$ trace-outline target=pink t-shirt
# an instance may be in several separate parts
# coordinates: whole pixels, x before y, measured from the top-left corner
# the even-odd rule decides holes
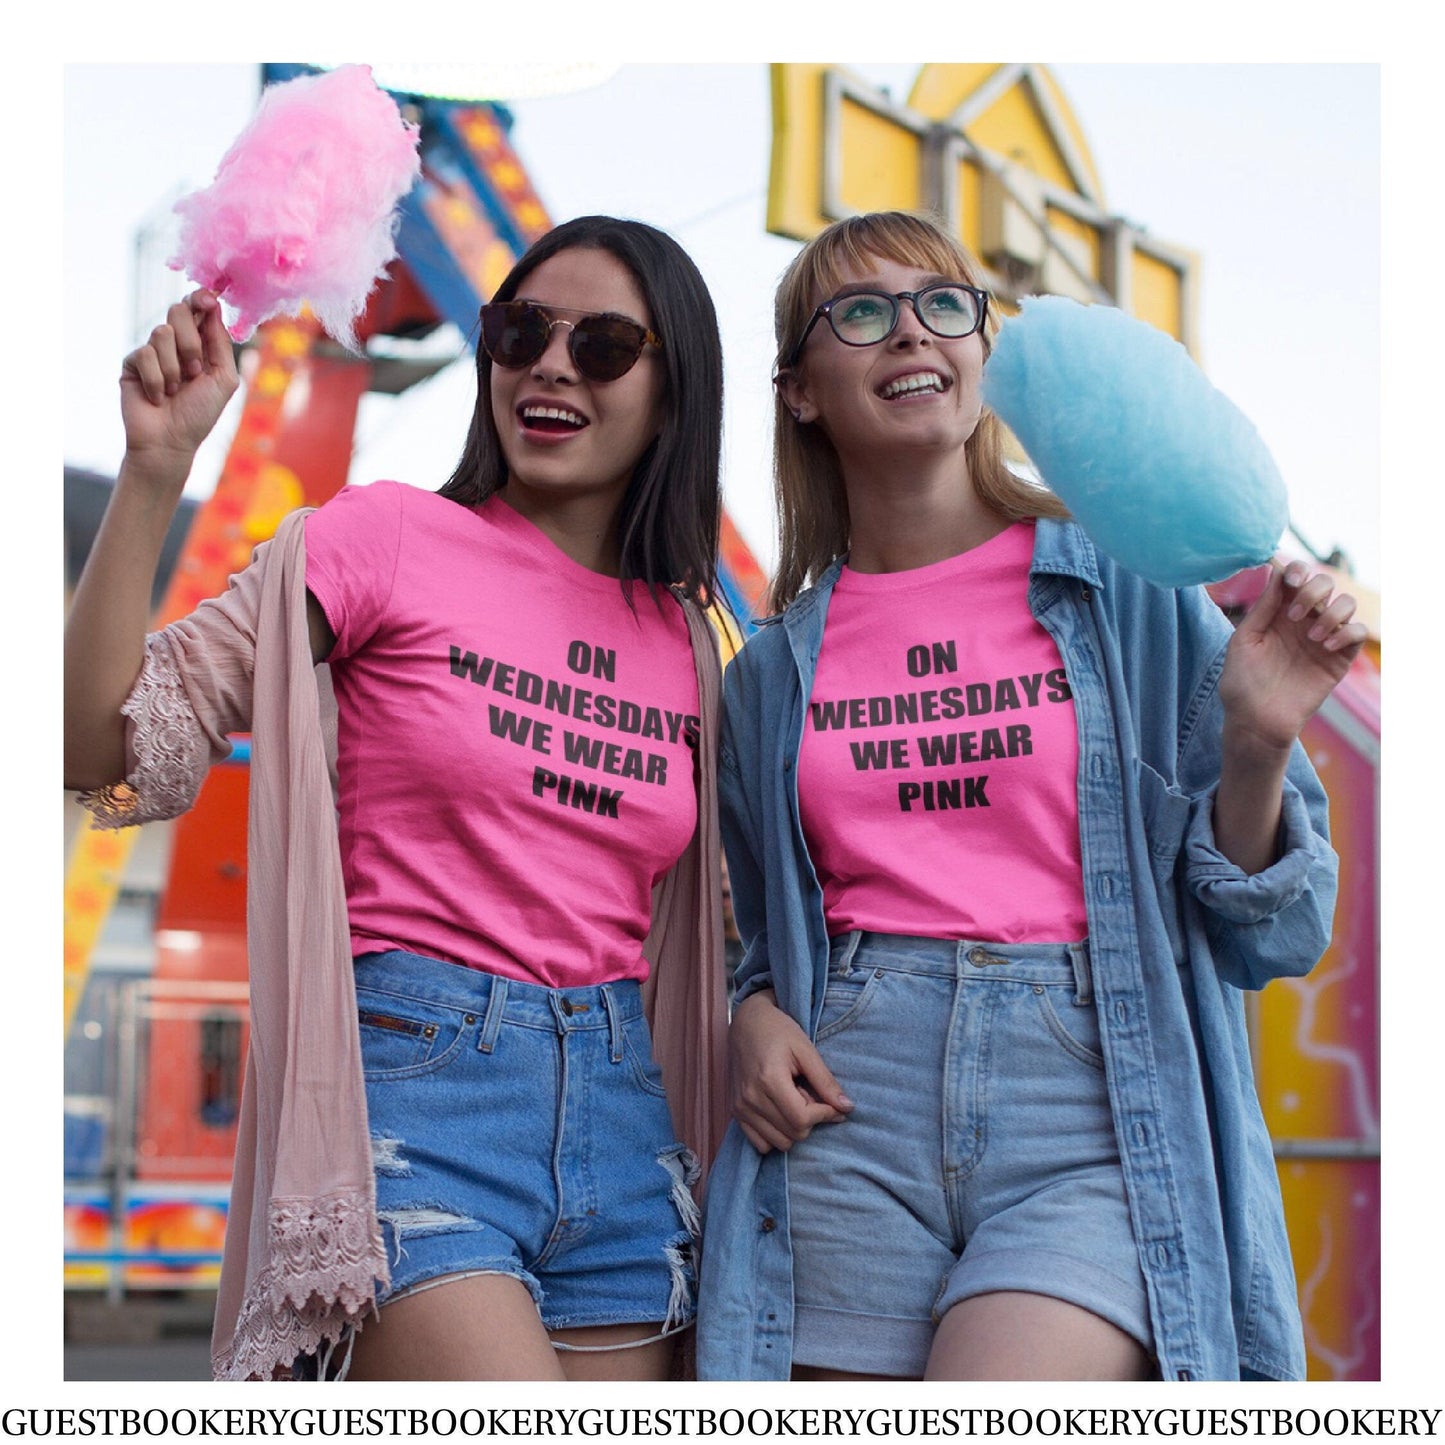
[[[693,759],[698,735],[698,688],[686,621],[674,596],[663,592],[661,612],[640,583],[630,611],[617,581],[579,566],[497,496],[475,509],[392,481],[345,489],[306,520],[307,583],[337,635],[331,662],[338,707],[339,833],[354,955],[395,946],[553,988],[646,976],[641,946],[650,924],[652,886],[685,849],[697,823]]]
[[[1028,611],[1026,596],[1034,533],[1031,523],[1018,523],[965,554],[903,573],[863,574],[844,567],[832,594],[800,752],[798,784],[803,831],[822,886],[829,934],[856,930],[1005,942],[1066,942],[1086,937],[1077,805],[1077,736],[1072,695],[1053,641]]]

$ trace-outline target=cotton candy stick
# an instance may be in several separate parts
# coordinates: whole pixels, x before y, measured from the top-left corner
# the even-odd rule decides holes
[[[1005,320],[983,374],[982,396],[1015,435],[1043,480],[1065,504],[1098,549],[1149,580],[1171,588],[1216,581],[1270,559],[1288,522],[1287,495],[1276,464],[1254,426],[1235,405],[1208,381],[1183,346],[1163,332],[1114,308],[1049,296],[1024,299],[1018,316]]]
[[[355,351],[355,327],[370,292],[396,254],[397,205],[419,175],[418,129],[404,121],[393,98],[375,85],[368,66],[353,65],[268,86],[254,117],[223,157],[211,186],[183,198],[174,208],[183,217],[177,254],[167,264],[218,293],[233,316],[231,337],[243,342],[264,321],[278,315],[296,315],[308,304],[327,333]]]

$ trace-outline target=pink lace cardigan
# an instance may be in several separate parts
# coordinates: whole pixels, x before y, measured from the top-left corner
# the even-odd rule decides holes
[[[147,639],[145,662],[126,704],[129,773],[125,782],[82,797],[100,826],[120,827],[179,814],[192,804],[212,762],[229,753],[228,733],[250,729],[247,934],[250,978],[251,1033],[212,1349],[217,1379],[284,1377],[298,1353],[335,1348],[374,1310],[375,1284],[389,1280],[376,1214],[345,901],[333,805],[334,708],[327,671],[311,664],[306,613],[304,532],[300,510],[289,515],[224,594]],[[678,1135],[707,1167],[726,1127],[725,1002],[715,751],[721,680],[715,631],[697,607],[686,605],[700,692],[699,823],[691,845],[656,889],[645,995]]]

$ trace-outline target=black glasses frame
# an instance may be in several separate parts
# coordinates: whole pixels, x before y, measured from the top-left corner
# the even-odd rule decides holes
[[[556,325],[569,327],[567,342],[569,356],[581,375],[592,382],[605,383],[621,379],[633,368],[648,344],[662,350],[663,340],[653,331],[630,318],[611,313],[598,313],[560,307],[549,307],[530,301],[489,302],[480,308],[481,341],[484,349],[494,364],[509,370],[521,369],[537,361],[546,352]],[[487,337],[489,320],[503,325],[510,324],[508,315],[516,307],[524,316],[535,315],[541,318],[546,328],[534,350],[519,358],[504,361],[494,350]],[[579,337],[584,348],[587,344],[589,323],[605,322],[613,333],[607,339],[615,343],[622,341],[615,331],[622,330],[636,347],[625,366],[614,374],[597,375],[587,360],[585,351],[579,351]],[[572,322],[559,313],[569,313],[579,319]]]
[[[901,314],[901,302],[910,303],[921,325],[931,333],[952,340],[962,339],[982,330],[987,316],[988,293],[965,283],[943,282],[913,291],[890,293],[879,291],[850,291],[824,301],[813,312],[797,344],[779,370],[789,370],[795,366],[809,336],[819,320],[826,317],[833,333],[842,344],[858,348],[879,344],[888,339],[896,328]],[[884,333],[870,341],[853,341],[841,335],[832,317],[832,309],[842,302],[855,299],[862,294],[888,300],[893,308],[892,318]],[[975,324],[963,333],[945,333],[930,324],[920,305],[920,299],[938,290],[962,290],[973,296],[978,308]]]

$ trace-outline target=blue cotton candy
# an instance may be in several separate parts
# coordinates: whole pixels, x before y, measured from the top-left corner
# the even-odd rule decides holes
[[[1286,492],[1277,467],[1252,422],[1204,377],[1183,346],[1156,328],[1113,308],[1048,296],[1025,299],[1018,316],[1005,320],[982,377],[982,397],[1013,432],[1045,483],[1058,495],[1099,550],[1151,581],[1171,588],[1216,581],[1271,558],[1288,521]]]

